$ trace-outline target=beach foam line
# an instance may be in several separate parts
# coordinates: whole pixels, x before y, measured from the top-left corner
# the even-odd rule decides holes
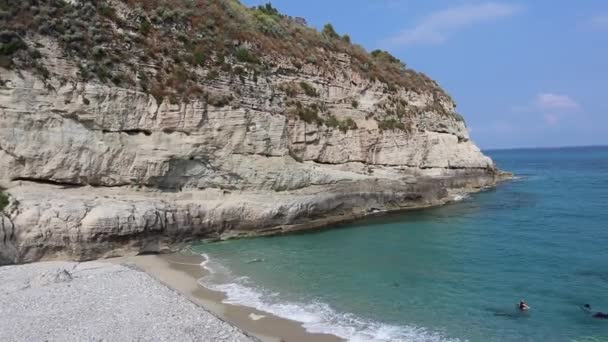
[[[284,301],[280,298],[280,294],[270,292],[252,283],[248,277],[238,277],[231,274],[230,270],[218,263],[211,260],[207,254],[201,254],[205,259],[200,265],[210,273],[199,279],[198,283],[206,288],[224,293],[226,297],[223,303],[250,307],[287,319],[300,322],[308,332],[331,334],[353,342],[366,341],[374,342],[405,341],[439,342],[450,341],[461,341],[457,339],[448,339],[441,334],[427,329],[409,325],[399,326],[382,323],[364,319],[353,314],[336,312],[328,304],[315,301],[304,303]]]
[[[207,266],[210,261],[210,259],[208,255],[204,253],[201,255],[204,259],[200,265],[201,267],[210,273],[214,274],[214,270]]]

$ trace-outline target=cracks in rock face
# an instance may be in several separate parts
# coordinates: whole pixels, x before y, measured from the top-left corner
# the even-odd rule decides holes
[[[171,128],[163,128],[161,131],[166,134],[180,133],[186,135],[186,136],[190,136],[191,132],[188,132],[188,131]]]
[[[82,239],[82,223],[89,213],[91,212],[92,208],[88,206],[85,203],[84,208],[84,212],[82,216],[77,222],[76,226],[74,228],[76,229],[77,241],[81,241]]]
[[[11,179],[11,181],[22,181],[36,183],[40,184],[57,185],[62,186],[65,188],[73,188],[85,186],[85,184],[80,183],[76,182],[64,181],[60,181],[49,179],[44,179],[32,177],[16,177]]]
[[[99,127],[94,121],[90,120],[84,120],[80,118],[76,113],[60,113],[60,116],[65,119],[71,120],[81,125],[88,130],[95,132],[96,131],[100,131],[104,134],[120,133],[124,133],[130,136],[134,136],[142,134],[146,136],[151,136],[154,130],[143,128],[112,129]],[[177,133],[176,132],[185,134],[190,136],[191,132],[182,129],[170,128],[165,128],[160,131],[167,134]]]
[[[9,180],[14,181],[20,181],[41,184],[53,185],[58,186],[62,186],[64,189],[77,188],[88,186],[104,188],[118,188],[131,185],[130,183],[121,183],[110,185],[106,184],[102,184],[98,182],[92,181],[84,177],[79,177],[78,180],[59,180],[43,178],[33,177],[14,177]]]
[[[130,136],[136,136],[142,134],[146,136],[151,136],[154,131],[149,129],[134,128],[132,129],[120,129],[116,130],[106,129],[102,129],[101,132],[105,134],[120,133],[124,133]],[[181,129],[171,128],[164,128],[159,131],[165,134],[180,133],[190,137],[191,133],[192,132]]]
[[[308,160],[305,161],[311,161],[317,164],[322,165],[340,165],[350,163],[362,163],[368,165],[372,165],[365,162],[367,161],[357,159],[349,160],[346,162],[336,162],[324,161],[318,158],[320,158],[321,157],[317,158]]]
[[[166,231],[167,228],[166,221],[163,220],[163,216],[159,210],[157,209],[155,212],[156,219],[155,224],[157,221],[160,226],[162,232]]]
[[[24,157],[20,156],[13,152],[7,150],[0,145],[0,151],[2,151],[13,158],[16,162],[22,165],[25,165],[26,161]]]
[[[150,136],[153,132],[151,130],[143,129],[135,129],[115,130],[107,130],[105,129],[101,131],[105,134],[110,133],[125,133],[132,136],[134,135],[143,134],[146,136]]]
[[[13,222],[11,221],[9,217],[0,214],[0,226],[2,230],[2,232],[3,244],[6,245],[9,240],[12,241],[14,240],[15,226]],[[7,221],[10,227],[9,227],[8,228],[6,223]],[[10,228],[10,235],[8,231],[8,230]]]

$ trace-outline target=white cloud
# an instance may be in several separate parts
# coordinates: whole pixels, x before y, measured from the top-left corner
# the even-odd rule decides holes
[[[580,111],[582,108],[580,104],[567,95],[548,93],[539,93],[534,102],[534,107],[538,109],[542,112],[544,120],[549,126],[557,126],[566,115],[571,113]]]
[[[551,126],[557,126],[564,119],[568,118],[569,115],[576,113],[580,115],[582,113],[583,107],[576,101],[568,95],[544,92],[540,92],[532,101],[525,105],[511,106],[511,112],[515,114],[537,114],[541,115],[545,123]]]
[[[442,43],[452,34],[460,29],[465,28],[477,23],[485,22],[504,17],[511,16],[519,11],[520,7],[515,5],[492,2],[487,3],[455,7],[435,12],[427,16],[417,25],[411,28],[407,29],[384,41],[385,45],[397,46],[419,44],[438,44]]]
[[[547,124],[551,126],[557,126],[559,123],[561,118],[558,114],[552,113],[545,113],[544,115],[544,119]]]
[[[581,109],[581,106],[574,100],[568,96],[564,95],[549,93],[539,93],[536,98],[535,103],[538,108],[542,110],[556,111],[577,111]]]
[[[598,14],[590,18],[588,24],[589,28],[594,29],[601,30],[608,29],[608,13],[603,13],[605,14]]]

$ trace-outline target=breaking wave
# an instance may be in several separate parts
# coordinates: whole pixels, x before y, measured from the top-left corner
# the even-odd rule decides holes
[[[309,333],[319,333],[332,334],[350,341],[374,341],[378,342],[391,341],[422,341],[426,342],[453,341],[460,341],[456,339],[449,339],[439,333],[422,328],[409,325],[399,326],[386,324],[361,318],[353,314],[336,312],[326,303],[312,301],[307,303],[283,301],[278,293],[268,291],[256,285],[247,277],[240,277],[232,275],[230,271],[220,264],[210,259],[208,255],[203,254],[204,260],[200,265],[210,273],[198,280],[200,285],[215,291],[221,291],[227,296],[223,303],[247,306],[287,319],[300,322]]]

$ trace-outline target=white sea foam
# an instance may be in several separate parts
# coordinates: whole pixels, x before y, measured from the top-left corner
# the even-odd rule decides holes
[[[453,195],[452,200],[456,202],[462,201],[470,197],[470,195],[468,194],[455,194],[457,195]]]
[[[205,258],[201,266],[210,272],[199,280],[199,284],[212,290],[224,292],[227,298],[222,302],[229,304],[236,304],[251,307],[284,318],[301,322],[306,330],[312,333],[326,333],[335,335],[353,342],[366,341],[374,342],[397,341],[459,341],[446,338],[439,333],[433,332],[426,329],[408,325],[400,326],[385,324],[364,319],[350,313],[339,313],[332,309],[328,304],[314,301],[304,303],[283,301],[278,293],[272,293],[252,284],[248,277],[234,277],[229,270],[220,264],[211,260],[207,255],[203,254]]]

